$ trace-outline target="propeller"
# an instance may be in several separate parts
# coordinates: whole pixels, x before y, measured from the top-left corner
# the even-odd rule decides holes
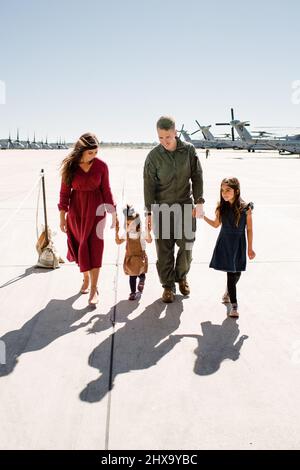
[[[216,125],[221,126],[221,125],[223,126],[227,126],[227,125],[231,126],[231,133],[232,141],[236,140],[235,139],[234,130],[234,128],[231,123],[233,120],[234,122],[234,111],[232,107],[231,109],[231,122],[229,122],[216,123]]]
[[[212,125],[205,126],[201,126],[199,122],[197,121],[199,120],[195,120],[196,124],[198,125],[199,129],[198,129],[189,135],[197,134],[196,133],[201,131],[203,135],[204,139],[206,139],[206,137],[204,133],[203,134],[203,130],[208,130],[211,126]]]
[[[232,134],[230,133],[225,133],[224,134],[220,134],[216,135],[219,137],[223,137],[228,138],[232,136]]]
[[[247,121],[241,122],[234,119],[234,110],[235,109],[231,108],[231,121],[229,122],[216,123],[217,126],[231,126],[231,134],[233,142],[235,140],[234,127],[233,123],[239,123],[244,126],[250,126],[250,125],[249,121]]]
[[[260,138],[264,137],[265,136],[274,136],[274,134],[266,131],[252,131],[252,134],[258,134],[257,137]]]
[[[180,130],[178,130],[176,129],[177,132],[179,132],[179,137],[178,135],[179,139],[180,139],[182,132],[183,130],[184,132],[184,125],[183,123]]]

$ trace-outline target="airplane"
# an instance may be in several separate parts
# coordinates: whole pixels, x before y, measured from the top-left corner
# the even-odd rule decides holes
[[[52,149],[51,145],[49,143],[48,145],[47,136],[45,142],[42,140],[39,142],[38,141],[38,145],[39,145],[41,149]]]
[[[16,140],[12,140],[10,133],[8,139],[0,139],[0,150],[11,149],[37,149],[35,150],[44,149],[56,149],[54,148],[61,149],[59,148],[67,149],[68,147],[66,143],[62,143],[61,138],[59,143],[57,140],[57,144],[52,144],[48,143],[48,139],[47,136],[45,142],[41,141],[42,142],[36,142],[35,131],[34,136],[32,141],[30,141],[28,136],[26,141],[20,141],[19,136],[19,128],[17,131],[17,136]]]
[[[11,148],[12,148],[12,142],[11,137],[9,132],[9,138],[7,139],[1,139],[0,141],[1,149],[4,150]]]
[[[34,137],[32,142],[29,142],[29,147],[27,148],[34,149],[39,149],[41,148],[39,144],[36,142],[35,131],[34,133]]]
[[[17,135],[16,140],[12,140],[11,137],[10,132],[8,139],[2,139],[0,142],[2,150],[3,149],[25,149],[25,147],[23,143],[19,140],[19,129],[17,129]]]
[[[24,149],[25,147],[23,143],[19,140],[19,129],[17,129],[17,136],[16,140],[12,142],[13,148],[16,149]]]
[[[57,141],[55,144],[51,144],[52,149],[67,149],[69,148],[64,140],[64,142],[62,142],[61,136],[58,141],[58,138]]]
[[[49,143],[48,145],[48,140],[46,135],[46,138],[45,143],[42,143],[42,148],[45,149],[52,149],[52,147]]]
[[[210,130],[211,125],[205,126],[200,125],[196,119],[195,121],[199,128],[195,131],[189,134],[184,128],[184,124],[178,132],[183,135],[184,139],[188,142],[192,143],[196,148],[209,149],[245,149],[249,146],[245,142],[238,140],[221,139],[214,136]],[[200,131],[201,131],[203,135],[204,139],[192,139],[191,136],[195,134]]]
[[[250,145],[253,149],[272,150],[278,150],[279,154],[283,155],[286,154],[298,154],[300,158],[300,135],[280,137],[274,138],[255,138],[245,127],[246,123],[238,120],[234,120],[229,123],[234,128],[242,140]]]
[[[254,136],[245,128],[251,124],[247,121],[242,122],[242,121],[234,119],[234,112],[232,107],[231,110],[231,121],[228,123],[216,123],[216,125],[231,125],[232,135],[234,139],[234,129],[236,131],[242,141],[247,144],[249,152],[255,152],[255,150],[278,150],[280,154],[298,154],[300,157],[300,135],[280,137],[275,138],[273,134],[266,131],[253,131],[253,133],[258,133],[258,136]],[[265,138],[266,134],[272,136],[272,138]]]

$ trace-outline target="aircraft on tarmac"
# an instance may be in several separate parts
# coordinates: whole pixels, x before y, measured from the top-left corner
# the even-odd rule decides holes
[[[61,137],[57,143],[52,144],[48,143],[47,136],[45,142],[43,140],[39,142],[36,141],[35,133],[32,141],[30,141],[28,136],[26,141],[20,141],[19,136],[19,128],[17,131],[17,136],[16,140],[12,140],[10,133],[8,139],[0,139],[0,150],[13,149],[37,149],[35,150],[44,149],[67,149],[69,148],[65,141],[63,143]]]
[[[19,140],[19,129],[17,129],[17,135],[16,140],[12,140],[11,137],[10,132],[9,134],[9,138],[7,139],[3,139],[0,141],[1,149],[24,149],[25,147],[23,143]]]
[[[179,132],[179,136],[183,135],[184,139],[188,142],[192,143],[196,148],[209,149],[248,149],[248,144],[240,140],[231,140],[227,138],[223,139],[218,137],[215,137],[210,130],[211,125],[205,126],[201,126],[197,120],[195,120],[199,128],[195,132],[189,133],[185,130],[183,125]],[[200,131],[201,131],[203,135],[204,139],[192,139],[191,136]],[[227,134],[229,136],[231,135]]]
[[[52,149],[52,147],[49,143],[48,145],[48,140],[47,136],[45,142],[40,143],[42,144],[42,148],[45,149]]]
[[[29,149],[38,149],[42,148],[40,146],[36,141],[35,137],[35,133],[34,131],[34,136],[33,141],[30,142],[29,138],[27,138],[26,144],[26,148]]]
[[[274,135],[268,132],[264,131],[255,131],[260,135],[254,136],[247,130],[245,126],[249,125],[248,121],[244,122],[235,119],[230,121],[230,123],[216,123],[216,125],[230,125],[238,134],[241,140],[248,145],[248,151],[263,150],[277,150],[281,155],[288,154],[298,154],[300,157],[300,134],[291,136],[287,135],[283,137],[274,137]],[[265,135],[270,135],[270,138],[265,138]]]

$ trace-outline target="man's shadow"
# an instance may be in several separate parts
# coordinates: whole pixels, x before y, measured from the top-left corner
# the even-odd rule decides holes
[[[95,348],[89,356],[88,363],[90,366],[99,370],[100,376],[96,379],[87,384],[80,394],[80,400],[92,403],[97,402],[104,398],[107,392],[113,388],[115,379],[117,375],[126,373],[132,370],[140,370],[152,367],[163,357],[180,341],[180,338],[170,334],[179,327],[181,314],[183,311],[182,297],[176,296],[176,302],[166,305],[161,300],[157,300],[146,307],[144,311],[136,318],[132,320],[128,319],[124,326],[111,335]],[[117,312],[117,322],[120,315],[123,316],[123,312]],[[107,358],[111,358],[111,364]]]
[[[36,314],[19,329],[11,331],[3,335],[0,340],[4,342],[5,348],[5,364],[0,364],[0,377],[10,374],[14,369],[20,356],[25,353],[42,349],[60,337],[73,332],[88,325],[91,319],[78,325],[72,325],[78,321],[87,313],[91,311],[89,306],[79,310],[74,310],[72,306],[81,294],[77,294],[64,300],[53,299],[48,303],[46,307]]]
[[[236,321],[231,318],[226,318],[221,325],[216,325],[208,321],[201,323],[202,335],[177,335],[182,338],[187,337],[192,337],[197,339],[198,343],[198,347],[195,349],[196,359],[194,367],[194,372],[198,375],[209,375],[218,371],[223,361],[228,359],[234,361],[238,360],[240,356],[240,351],[243,345],[243,342],[249,337],[246,335],[239,336],[239,327]]]

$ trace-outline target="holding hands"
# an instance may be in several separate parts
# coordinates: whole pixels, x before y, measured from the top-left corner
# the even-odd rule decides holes
[[[204,215],[203,204],[196,204],[196,205],[192,210],[192,216],[195,218],[204,218]]]

